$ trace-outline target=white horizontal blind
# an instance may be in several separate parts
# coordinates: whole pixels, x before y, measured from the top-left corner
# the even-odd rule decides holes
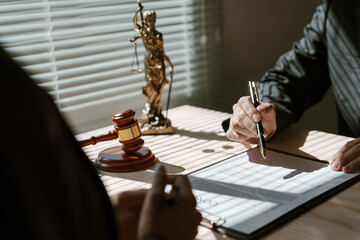
[[[79,0],[57,1],[49,0],[45,1],[0,1],[0,43],[11,55],[30,75],[34,80],[50,94],[76,133],[112,124],[111,119],[112,114],[121,108],[132,108],[140,115],[146,100],[140,91],[145,84],[144,73],[136,74],[130,73],[130,66],[133,60],[134,44],[128,40],[138,33],[134,31],[133,19],[137,6],[137,0]],[[174,79],[171,95],[171,107],[183,104],[209,106],[209,83],[212,78],[217,78],[216,71],[220,39],[220,0],[165,0],[151,1],[142,1],[145,10],[155,10],[157,15],[156,29],[163,34],[165,52],[174,65]],[[140,38],[137,42],[140,67],[143,68],[144,47]],[[168,90],[168,84],[162,96],[164,110],[166,106]]]

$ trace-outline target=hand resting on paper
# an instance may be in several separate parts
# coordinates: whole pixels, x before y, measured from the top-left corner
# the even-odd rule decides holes
[[[340,148],[336,154],[335,154],[330,162],[331,168],[336,171],[342,171],[346,173],[350,173],[359,172],[360,170],[360,138],[355,139],[348,142],[342,147]]]
[[[201,215],[196,209],[196,201],[192,192],[190,183],[186,176],[167,176],[163,166],[161,164],[155,173],[152,188],[149,190],[142,189],[142,190],[123,192],[111,199],[114,209],[119,235],[119,239],[133,240],[138,239],[194,239],[197,233],[197,228],[201,219]],[[177,195],[171,205],[166,200],[166,194],[164,191],[166,184],[171,184],[173,189],[177,189]]]

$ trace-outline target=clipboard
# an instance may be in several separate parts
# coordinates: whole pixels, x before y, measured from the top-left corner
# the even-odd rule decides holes
[[[360,174],[348,174],[332,171],[327,163],[271,150],[268,150],[267,160],[262,160],[258,147],[243,153],[231,157],[209,166],[188,174],[197,202],[198,209],[202,214],[205,221],[205,226],[232,237],[239,239],[254,239],[259,237],[332,196],[360,179]]]

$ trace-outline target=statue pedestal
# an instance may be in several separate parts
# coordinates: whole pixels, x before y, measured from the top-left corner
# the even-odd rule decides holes
[[[138,119],[141,131],[143,135],[156,135],[167,134],[171,134],[175,131],[171,125],[171,121],[169,119],[165,118],[161,118],[155,117],[151,119],[150,119],[146,116],[139,119]]]

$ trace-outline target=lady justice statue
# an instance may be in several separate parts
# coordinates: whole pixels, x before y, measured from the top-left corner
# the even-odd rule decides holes
[[[141,34],[135,37],[129,41],[134,42],[141,37],[146,50],[144,58],[144,62],[146,85],[142,89],[143,95],[148,99],[143,112],[144,117],[139,119],[141,130],[143,134],[155,134],[172,133],[173,131],[170,120],[162,114],[161,96],[164,86],[169,82],[166,78],[166,74],[165,61],[169,66],[169,71],[170,79],[169,92],[166,113],[167,114],[169,104],[171,87],[173,76],[173,66],[170,60],[166,55],[164,51],[162,34],[155,29],[156,15],[155,11],[150,10],[143,12],[143,7],[140,0],[137,0],[138,8],[133,19],[135,30]],[[141,18],[141,25],[138,24],[138,13]],[[135,46],[135,54],[137,54],[136,45]]]

